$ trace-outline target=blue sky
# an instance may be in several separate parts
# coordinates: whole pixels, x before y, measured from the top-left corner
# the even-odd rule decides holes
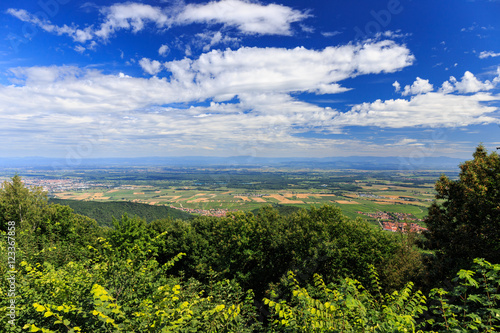
[[[63,0],[7,1],[0,3],[0,74],[0,157],[38,156],[68,158],[167,156],[230,156],[247,155],[259,157],[398,156],[415,158],[438,156],[469,158],[480,141],[492,151],[500,142],[500,0],[420,0],[348,1],[298,0],[277,2],[245,0],[188,1],[178,0],[128,2]]]

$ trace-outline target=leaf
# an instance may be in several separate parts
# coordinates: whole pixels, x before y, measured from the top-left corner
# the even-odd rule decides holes
[[[37,303],[34,303],[33,306],[34,306],[36,311],[39,312],[44,312],[46,308],[44,306]]]
[[[464,279],[466,280],[468,284],[477,288],[478,286],[478,282],[471,277],[476,273],[474,271],[466,270],[460,270],[458,274],[459,278]]]

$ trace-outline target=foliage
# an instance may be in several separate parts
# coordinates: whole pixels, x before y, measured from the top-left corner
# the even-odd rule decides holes
[[[34,231],[39,227],[40,221],[44,213],[44,209],[47,205],[47,196],[40,187],[34,187],[30,189],[23,185],[20,175],[15,175],[11,182],[5,181],[0,189],[0,230],[6,231],[7,227],[6,223],[10,221],[15,221],[17,226]]]
[[[475,259],[474,262],[473,270],[460,270],[454,280],[455,284],[451,291],[446,291],[441,288],[436,288],[431,291],[430,296],[433,301],[432,312],[436,317],[428,320],[430,326],[442,332],[497,332],[500,328],[500,264],[492,264],[483,259]]]
[[[18,318],[15,327],[7,322],[8,303],[6,295],[7,281],[4,274],[1,284],[2,300],[0,304],[1,324],[5,331],[14,331],[18,328],[28,329],[32,332],[42,331],[47,332],[61,331],[82,332],[213,332],[246,332],[253,329],[253,317],[252,294],[244,293],[238,285],[226,280],[216,281],[209,291],[204,291],[204,286],[192,280],[184,282],[177,278],[167,277],[167,270],[184,255],[180,254],[161,267],[153,260],[143,260],[135,261],[129,258],[120,260],[114,248],[102,237],[100,249],[94,249],[94,256],[86,261],[70,262],[57,268],[50,264],[31,264],[25,261],[20,263],[18,270],[16,309]]]
[[[373,264],[380,268],[384,265],[400,246],[397,240],[393,236],[373,228],[365,221],[347,219],[338,208],[331,206],[324,206],[320,208],[303,209],[298,212],[284,216],[271,207],[265,207],[257,214],[238,212],[229,213],[226,218],[206,217],[199,217],[190,222],[171,221],[167,220],[153,222],[150,226],[153,235],[166,232],[158,253],[158,260],[162,262],[179,251],[187,253],[187,261],[178,267],[188,275],[206,282],[211,269],[227,279],[236,279],[245,288],[254,290],[258,296],[262,295],[270,283],[276,283],[290,270],[296,271],[298,277],[304,281],[310,279],[316,271],[329,280],[338,279],[348,276],[368,282],[368,265]]]
[[[445,176],[441,176],[435,187],[438,193],[436,197],[441,203],[436,200],[430,208],[426,221],[429,231],[427,235],[428,241],[428,246],[436,251],[437,257],[436,269],[439,275],[449,275],[457,270],[472,265],[472,258],[481,257],[495,263],[500,263],[500,158],[496,152],[488,154],[484,147],[480,144],[473,155],[473,159],[460,165],[461,172],[458,180],[451,180]]]
[[[383,276],[384,284],[387,290],[395,290],[403,288],[408,281],[413,281],[418,282],[417,285],[419,288],[425,275],[424,257],[417,245],[420,235],[413,232],[412,233],[408,225],[405,231],[394,234],[395,238],[400,240],[399,246],[392,256],[387,261],[382,272]]]
[[[292,283],[292,297],[290,301],[265,299],[271,313],[271,332],[415,332],[417,325],[416,318],[426,310],[426,299],[420,291],[413,292],[413,283],[408,283],[402,290],[383,295],[379,292],[372,296],[358,281],[348,278],[344,279],[341,283],[332,287],[327,287],[322,278],[316,274],[314,278],[315,286],[312,291],[316,296],[312,296],[306,288],[301,288],[293,273],[289,271],[288,278]],[[372,266],[372,279],[374,285],[379,286],[378,278]]]
[[[86,245],[94,243],[100,231],[95,221],[87,217],[75,214],[71,208],[55,204],[47,204],[47,194],[38,187],[26,188],[20,177],[15,175],[10,182],[4,182],[3,187],[0,191],[0,224],[5,226],[9,220],[14,224],[16,238],[20,251],[17,252],[18,257],[33,260],[40,263],[48,261],[54,264],[67,262],[72,260],[84,258],[87,254]]]

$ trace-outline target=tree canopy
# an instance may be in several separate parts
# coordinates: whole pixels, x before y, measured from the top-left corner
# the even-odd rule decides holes
[[[436,200],[430,208],[426,222],[429,230],[427,234],[428,246],[436,252],[437,264],[444,271],[453,272],[459,267],[465,267],[472,264],[473,258],[480,257],[495,263],[500,263],[500,156],[495,152],[488,154],[484,146],[479,145],[473,155],[473,159],[460,164],[460,172],[458,180],[452,180],[443,175],[437,182],[435,186],[437,193]]]

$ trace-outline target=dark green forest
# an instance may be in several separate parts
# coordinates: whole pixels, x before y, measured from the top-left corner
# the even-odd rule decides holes
[[[422,235],[384,232],[360,219],[352,220],[343,215],[341,210],[333,206],[281,212],[270,206],[252,213],[232,212],[222,218],[201,216],[188,219],[170,214],[147,216],[138,209],[119,216],[112,206],[102,206],[108,215],[83,215],[81,209],[49,201],[42,188],[24,186],[17,174],[0,189],[0,258],[1,326],[3,332],[497,332],[500,327],[500,157],[479,146],[472,159],[460,165],[460,174],[456,181],[443,176],[436,183],[437,196],[425,221],[430,231]]]
[[[126,214],[129,216],[137,216],[148,221],[152,221],[164,218],[180,219],[187,220],[194,218],[191,214],[165,206],[158,206],[141,203],[122,201],[107,202],[89,201],[74,200],[50,198],[48,202],[71,207],[75,213],[89,217],[95,220],[99,225],[113,227],[113,218],[119,218]]]

